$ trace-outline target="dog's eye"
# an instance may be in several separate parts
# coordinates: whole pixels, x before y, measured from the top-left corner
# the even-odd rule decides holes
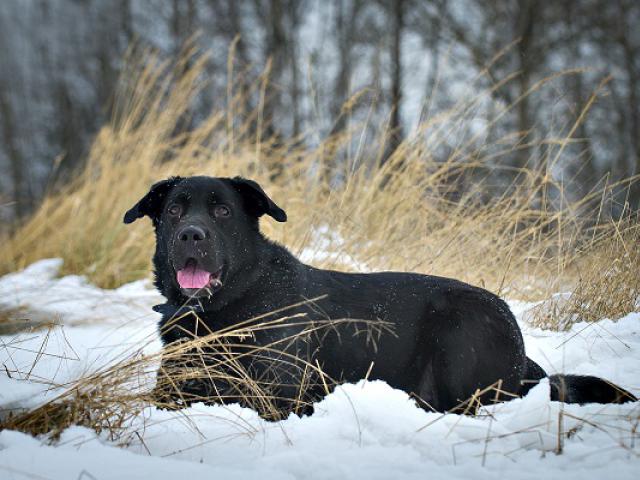
[[[216,205],[214,208],[214,212],[213,212],[216,217],[228,217],[231,213],[228,207],[224,205]]]
[[[170,215],[175,216],[176,216],[180,215],[182,211],[182,207],[180,205],[176,204],[172,204],[168,209],[167,211]]]

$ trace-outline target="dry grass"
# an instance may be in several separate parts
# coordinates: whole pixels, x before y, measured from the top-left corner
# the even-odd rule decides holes
[[[541,139],[546,153],[535,165],[512,169],[500,160],[523,146],[498,138],[495,145],[506,144],[502,152],[464,136],[453,149],[450,142],[471,118],[475,107],[491,91],[482,91],[474,98],[426,121],[384,163],[379,160],[385,134],[372,141],[365,133],[370,125],[362,124],[310,147],[299,141],[277,142],[261,136],[252,125],[264,123],[261,104],[241,118],[235,117],[247,91],[260,90],[261,83],[236,90],[230,87],[226,111],[215,111],[187,132],[182,127],[202,85],[203,57],[189,56],[176,67],[149,57],[143,66],[131,67],[124,75],[114,120],[98,133],[84,169],[63,188],[47,197],[32,217],[1,241],[0,272],[14,271],[44,257],[63,257],[65,273],[84,274],[101,287],[112,287],[149,275],[154,238],[148,221],[124,227],[122,216],[157,180],[173,175],[246,176],[257,180],[288,213],[289,223],[261,222],[266,234],[298,253],[307,248],[338,253],[316,261],[316,266],[342,269],[403,270],[455,277],[516,298],[544,298],[556,291],[572,291],[570,300],[552,311],[541,311],[537,323],[551,328],[566,328],[577,318],[588,320],[619,316],[636,309],[640,291],[639,219],[630,211],[618,221],[603,214],[615,186],[609,185],[575,201],[565,198],[565,188],[550,175],[571,142],[575,124],[562,137]],[[132,352],[130,357],[63,388],[59,397],[34,410],[5,417],[0,427],[54,435],[70,424],[83,424],[119,439],[129,420],[148,404],[150,384],[141,381],[131,388],[131,379],[151,379],[162,359]],[[229,379],[229,366],[246,402],[273,418],[279,418],[267,386],[257,383],[229,357],[223,363],[206,361],[205,347],[252,332],[234,330],[174,346],[163,357],[168,388],[192,375]],[[512,173],[510,184],[498,195],[487,198],[488,181],[500,170]],[[302,366],[325,380],[316,364],[301,362]],[[450,153],[445,161],[435,159],[445,146]],[[345,115],[359,99],[355,98],[345,106]],[[330,177],[343,179],[332,183]]]
[[[58,192],[47,197],[35,214],[10,237],[4,239],[0,260],[0,272],[15,271],[42,257],[63,257],[65,273],[83,273],[100,286],[113,287],[149,274],[153,240],[148,222],[124,227],[121,216],[156,180],[172,175],[207,174],[217,176],[244,175],[257,180],[288,213],[290,221],[283,225],[265,221],[262,226],[268,235],[297,252],[317,244],[317,232],[326,227],[337,234],[324,239],[323,249],[340,253],[318,262],[321,267],[406,270],[455,277],[498,292],[523,297],[543,296],[577,282],[576,269],[569,268],[596,255],[592,228],[608,230],[618,238],[626,233],[609,228],[614,224],[600,214],[602,194],[608,195],[611,188],[597,191],[573,203],[564,198],[564,188],[549,175],[571,138],[542,140],[547,147],[545,159],[533,168],[522,167],[502,194],[486,200],[487,181],[499,169],[512,170],[500,164],[500,156],[472,138],[462,137],[445,162],[435,160],[435,152],[451,144],[451,138],[468,122],[475,106],[491,92],[485,91],[420,126],[383,165],[379,160],[381,138],[374,143],[362,137],[366,124],[308,148],[299,142],[274,143],[253,132],[250,126],[261,116],[261,105],[243,118],[231,118],[247,89],[230,90],[226,112],[214,111],[189,132],[179,128],[189,117],[189,108],[202,86],[202,68],[205,58],[191,56],[175,67],[150,58],[143,67],[131,68],[125,73],[113,122],[100,131],[89,154],[86,168]],[[327,152],[347,155],[332,172],[344,181],[332,185],[323,173],[336,158],[327,159]],[[504,156],[522,146],[514,145],[504,149]]]
[[[593,233],[598,236],[588,246],[585,254],[578,255],[570,267],[575,282],[567,293],[555,296],[535,307],[533,319],[537,326],[553,329],[568,329],[577,321],[597,321],[604,318],[617,319],[632,311],[637,311],[640,306],[640,248],[640,224],[637,216],[628,216],[604,226],[601,231]]]
[[[72,425],[86,426],[99,433],[106,433],[110,440],[127,443],[135,433],[131,426],[135,419],[150,405],[169,410],[180,409],[195,402],[232,403],[239,402],[258,411],[262,417],[271,420],[286,418],[290,411],[301,413],[308,410],[315,398],[309,396],[312,387],[319,387],[327,394],[337,382],[323,372],[321,366],[311,359],[293,355],[290,346],[296,342],[304,342],[312,336],[320,336],[338,328],[342,334],[360,334],[366,330],[374,339],[389,328],[385,323],[344,319],[309,321],[303,314],[287,315],[287,310],[307,302],[298,304],[248,320],[242,324],[191,340],[174,343],[155,354],[143,355],[144,344],[123,353],[117,359],[69,384],[60,384],[45,378],[30,378],[36,365],[46,353],[42,350],[34,353],[34,362],[26,371],[7,370],[7,374],[14,378],[36,381],[60,394],[31,410],[7,409],[0,411],[0,429],[18,430],[35,435],[46,434],[49,439],[56,440],[64,429]],[[281,328],[286,324],[288,329],[298,326],[297,332],[283,337],[267,345],[258,346],[247,340],[258,333]],[[291,390],[281,390],[280,375],[285,371],[299,380]],[[258,364],[264,373],[259,379],[250,373]],[[214,385],[225,385],[226,391],[212,390]],[[55,327],[51,326],[45,336],[50,335]],[[175,318],[175,322],[181,320],[187,313]],[[10,351],[13,345],[3,345]],[[290,391],[294,394],[282,397]]]

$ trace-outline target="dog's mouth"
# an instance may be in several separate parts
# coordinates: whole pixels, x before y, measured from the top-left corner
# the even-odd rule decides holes
[[[197,259],[189,258],[182,269],[176,271],[176,280],[181,289],[191,294],[200,291],[210,294],[222,287],[222,281],[223,267],[212,273],[198,264]]]

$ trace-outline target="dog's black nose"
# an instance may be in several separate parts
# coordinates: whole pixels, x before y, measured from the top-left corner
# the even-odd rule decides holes
[[[204,240],[206,236],[206,231],[202,228],[194,225],[190,225],[184,227],[177,232],[177,237],[180,241],[187,242],[195,242]]]

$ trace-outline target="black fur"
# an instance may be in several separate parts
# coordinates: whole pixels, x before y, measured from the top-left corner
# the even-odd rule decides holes
[[[256,331],[251,338],[228,348],[244,351],[295,335],[306,327],[300,322],[334,320],[336,324],[278,346],[280,352],[268,351],[242,358],[243,366],[254,378],[278,385],[270,387],[279,407],[285,414],[299,406],[301,395],[309,404],[322,396],[335,382],[353,382],[365,378],[382,380],[415,396],[421,405],[441,412],[465,407],[463,402],[492,384],[511,394],[522,395],[546,375],[542,368],[526,357],[521,332],[506,303],[490,292],[452,279],[411,273],[388,272],[361,274],[322,270],[301,263],[289,251],[265,238],[259,230],[258,218],[265,214],[284,222],[287,216],[255,182],[241,178],[175,177],[155,184],[149,193],[124,216],[125,224],[148,214],[154,222],[157,243],[154,262],[157,287],[168,301],[155,309],[164,315],[159,327],[164,344],[228,329],[255,317],[278,311],[282,312],[266,319],[287,315],[294,316],[278,328]],[[633,395],[599,378],[555,375],[551,376],[552,398],[572,402],[621,402],[636,399]],[[208,272],[221,272],[222,286],[211,291],[183,291],[176,281],[176,271],[193,259]],[[225,397],[253,405],[237,387],[210,379],[182,386],[182,392],[204,395],[225,393]],[[304,361],[321,366],[326,378],[315,376],[303,395],[300,389]],[[179,241],[176,234],[186,226],[194,226],[207,235],[202,240]],[[478,400],[484,403],[512,398],[494,390],[483,393]],[[216,206],[225,205],[231,214],[218,216]],[[181,215],[171,215],[167,209],[178,203]],[[215,358],[215,346],[210,353]]]

